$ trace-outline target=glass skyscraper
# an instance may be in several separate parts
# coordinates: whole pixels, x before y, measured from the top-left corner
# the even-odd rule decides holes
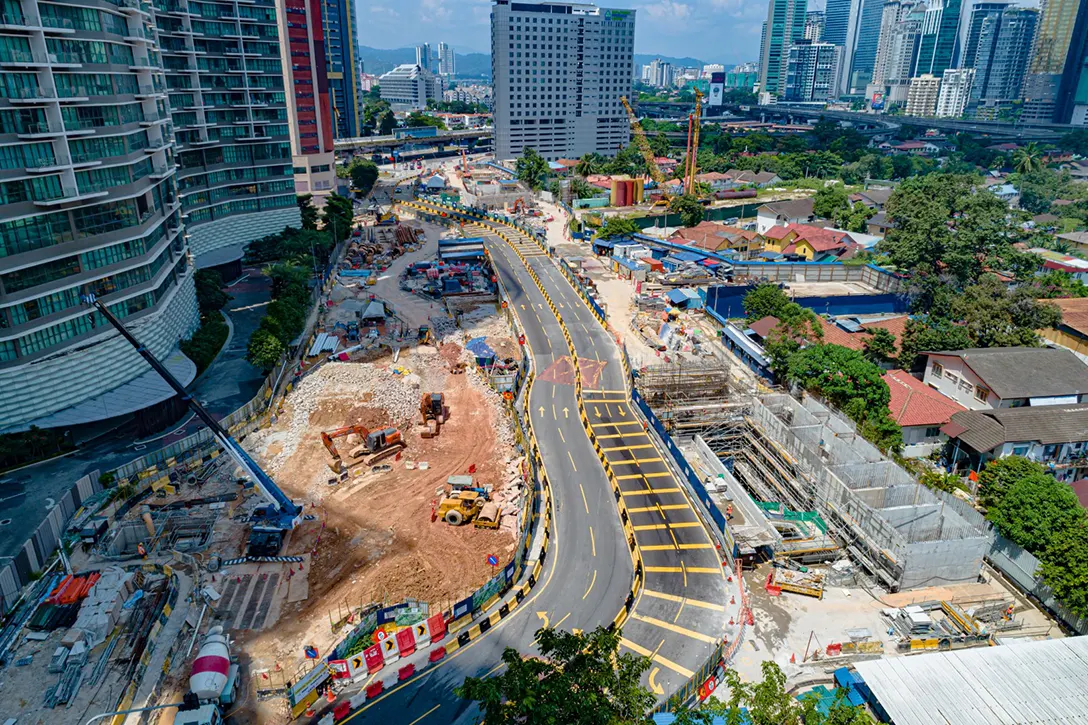
[[[769,0],[767,22],[761,60],[761,76],[760,91],[779,96],[784,93],[789,59],[789,48],[796,42],[804,38],[806,15],[806,4],[804,0]]]
[[[862,0],[856,35],[856,42],[851,62],[847,89],[849,93],[863,93],[872,78],[877,54],[884,4],[883,0]]]
[[[915,75],[929,74],[940,76],[946,69],[955,67],[959,61],[959,35],[962,0],[932,0],[927,9],[922,32]]]
[[[358,70],[356,59],[357,23],[354,0],[322,0],[322,7],[327,70],[334,121],[334,133],[336,138],[350,138],[362,136]]]

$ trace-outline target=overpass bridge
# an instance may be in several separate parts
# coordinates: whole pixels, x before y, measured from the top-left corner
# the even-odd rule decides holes
[[[400,136],[392,135],[361,137],[335,140],[334,145],[334,151],[376,151],[389,150],[407,145],[430,145],[434,146],[453,145],[462,145],[466,142],[476,142],[493,137],[493,128],[486,128],[446,131],[441,131],[435,136],[414,137],[407,135]]]

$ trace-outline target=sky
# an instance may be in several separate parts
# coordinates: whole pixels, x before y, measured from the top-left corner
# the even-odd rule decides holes
[[[707,62],[734,63],[757,59],[762,24],[767,14],[767,0],[614,0],[607,2],[601,1],[601,7],[637,9],[635,52],[639,53],[698,58]],[[450,44],[459,53],[490,52],[490,0],[371,0],[367,3],[356,2],[360,30],[359,45],[381,48],[398,48],[428,42],[435,44],[441,41]]]

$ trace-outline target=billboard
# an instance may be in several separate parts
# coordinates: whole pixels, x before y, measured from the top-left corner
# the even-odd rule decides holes
[[[721,106],[723,103],[723,99],[725,76],[725,72],[715,72],[711,74],[707,104],[709,106]]]
[[[881,91],[877,91],[872,94],[871,101],[871,110],[882,110],[885,105],[885,94]]]

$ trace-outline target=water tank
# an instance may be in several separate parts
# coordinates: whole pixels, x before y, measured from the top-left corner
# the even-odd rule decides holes
[[[222,626],[215,626],[210,629],[203,642],[192,668],[190,678],[190,689],[200,701],[218,699],[227,683],[230,664],[229,639],[224,635]]]

